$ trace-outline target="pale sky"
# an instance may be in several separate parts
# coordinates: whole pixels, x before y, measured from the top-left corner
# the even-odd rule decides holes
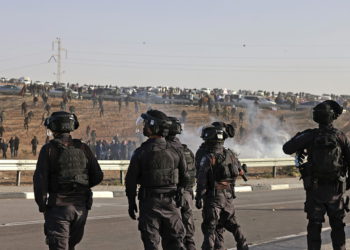
[[[110,1],[64,0],[58,1],[0,0],[1,11],[0,22],[0,76],[11,77],[30,76],[33,80],[55,81],[56,64],[48,61],[52,54],[52,42],[57,37],[61,38],[63,47],[68,50],[68,57],[63,53],[62,68],[65,72],[62,76],[62,82],[94,84],[116,84],[120,86],[137,85],[161,85],[185,87],[203,87],[258,90],[291,91],[302,91],[320,94],[325,93],[350,94],[350,0],[244,0],[240,1],[230,0],[138,0]]]

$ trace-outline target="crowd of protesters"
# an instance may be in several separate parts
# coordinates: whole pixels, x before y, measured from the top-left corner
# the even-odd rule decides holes
[[[133,153],[137,147],[136,143],[135,141],[127,140],[120,141],[117,139],[113,138],[110,143],[105,140],[99,140],[94,143],[92,141],[88,141],[87,143],[94,154],[98,160],[130,160]]]

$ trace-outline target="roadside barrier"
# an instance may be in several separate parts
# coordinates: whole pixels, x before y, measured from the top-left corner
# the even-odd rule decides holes
[[[294,166],[294,158],[261,158],[259,159],[240,159],[241,163],[245,163],[248,167],[248,169],[251,168],[272,167],[272,171],[273,177],[276,177],[278,167]],[[34,171],[36,167],[37,160],[0,160],[0,171],[17,171],[16,180],[16,185],[20,187],[21,181],[21,171]],[[99,163],[103,171],[119,171],[119,175],[120,183],[124,184],[124,180],[125,174],[128,168],[129,160],[98,160]]]

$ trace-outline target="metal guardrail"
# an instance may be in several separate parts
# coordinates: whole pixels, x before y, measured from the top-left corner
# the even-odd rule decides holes
[[[247,164],[248,168],[271,167],[273,168],[273,177],[276,177],[277,173],[277,168],[279,167],[294,166],[294,158],[261,158],[259,159],[240,159],[241,163]],[[19,186],[21,182],[21,171],[34,171],[36,167],[37,160],[0,160],[0,171],[17,171],[16,182],[17,186]],[[99,163],[103,171],[120,171],[119,180],[120,178],[120,183],[124,184],[124,177],[129,165],[129,160],[98,160]]]

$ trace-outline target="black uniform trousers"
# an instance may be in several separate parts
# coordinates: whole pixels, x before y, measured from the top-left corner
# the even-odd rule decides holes
[[[186,250],[196,250],[194,239],[195,225],[194,226],[193,211],[193,192],[191,191],[185,190],[183,194],[184,202],[183,206],[181,208],[182,221],[184,225],[186,233],[185,234],[184,243]]]
[[[202,246],[202,250],[221,250],[225,249],[223,245],[223,240],[216,239],[218,229],[224,228],[232,233],[237,243],[237,249],[248,249],[246,245],[246,240],[242,233],[239,225],[236,220],[235,214],[235,210],[233,202],[234,197],[231,189],[226,189],[222,190],[215,190],[215,196],[210,195],[204,196],[204,204],[202,214],[203,218],[202,227],[202,231],[204,236],[204,240]],[[223,236],[220,233],[219,236]]]
[[[331,236],[333,248],[335,250],[345,250],[346,241],[344,228],[345,224],[343,220],[345,216],[344,201],[341,193],[337,195],[334,195],[340,187],[336,184],[334,185],[321,186],[314,190],[310,190],[306,192],[305,212],[307,213],[307,217],[309,221],[307,228],[307,236],[308,250],[321,250],[321,234],[322,224],[325,220],[324,216],[327,212],[329,218],[329,222],[331,229]]]
[[[50,250],[75,250],[75,245],[80,242],[83,236],[84,232],[84,228],[88,214],[88,210],[84,207],[79,207],[70,205],[68,206],[56,206],[50,207],[45,211],[44,215],[45,219],[44,230],[46,237],[46,242],[48,245]]]
[[[157,250],[160,242],[160,236],[162,239],[161,243],[164,250],[184,250],[183,240],[185,236],[185,229],[181,217],[180,208],[177,208],[173,197],[169,196],[161,196],[158,193],[159,197],[153,196],[142,198],[141,196],[139,203],[140,214],[138,227],[140,231],[145,250]]]

